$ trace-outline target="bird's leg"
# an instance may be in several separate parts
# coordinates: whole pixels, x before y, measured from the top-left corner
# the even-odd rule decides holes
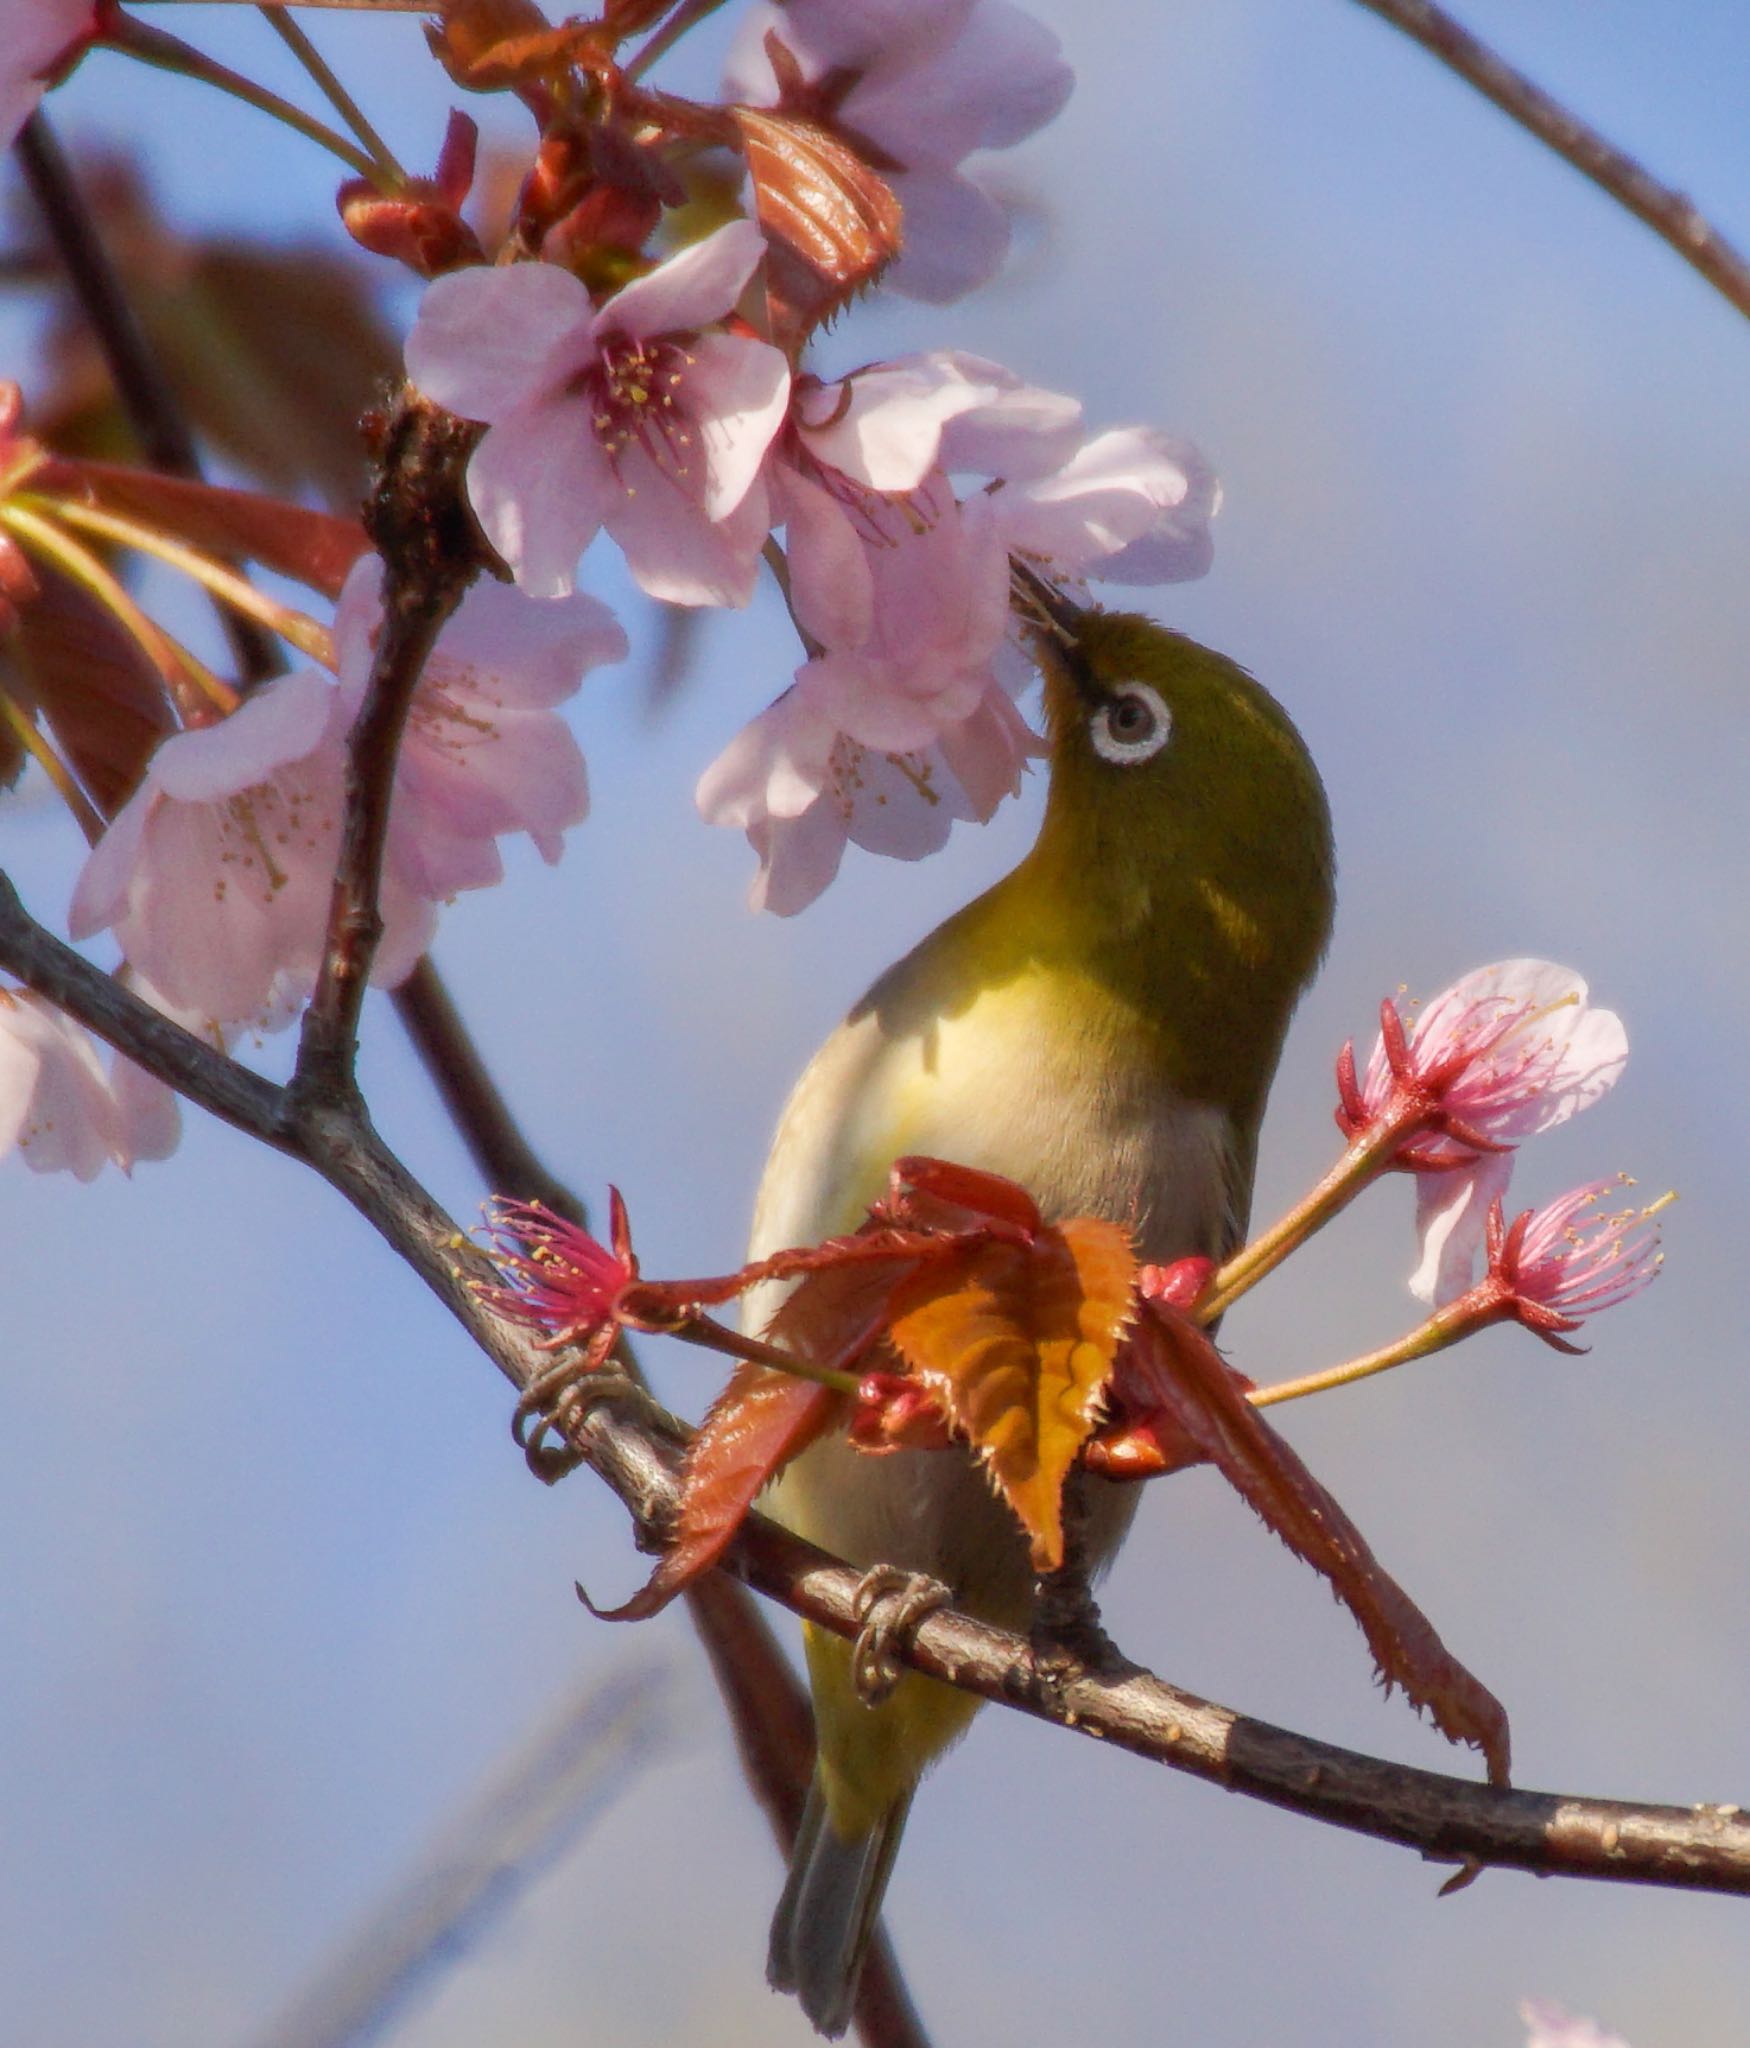
[[[1087,1551],[1086,1504],[1083,1489],[1072,1481],[1063,1493],[1063,1562],[1055,1569],[1039,1575],[1035,1583],[1035,1605],[1028,1636],[1036,1665],[1049,1674],[1076,1665],[1097,1670],[1109,1670],[1125,1661],[1102,1626],[1099,1608],[1093,1596]]]
[[[599,1399],[623,1390],[625,1382],[617,1372],[602,1372],[599,1359],[570,1349],[528,1382],[513,1411],[512,1432],[532,1473],[549,1485],[565,1476],[582,1462],[581,1454],[563,1440],[565,1429]]]
[[[953,1590],[938,1580],[883,1563],[870,1569],[859,1583],[854,1598],[854,1614],[861,1625],[853,1643],[852,1675],[859,1695],[867,1705],[876,1706],[893,1693],[904,1667],[895,1653],[928,1615],[953,1602]]]

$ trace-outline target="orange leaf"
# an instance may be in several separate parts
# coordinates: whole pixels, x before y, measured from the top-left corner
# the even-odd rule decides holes
[[[992,1478],[1028,1531],[1035,1569],[1051,1570],[1063,1561],[1061,1496],[1064,1481],[1091,1432],[1129,1311],[1136,1266],[1127,1231],[1118,1225],[1090,1218],[1041,1229],[1031,1243],[996,1240],[967,1245],[902,1282],[892,1297],[889,1336],[908,1365],[939,1397],[951,1418],[981,1452]]]
[[[888,184],[849,147],[826,129],[794,114],[737,106],[730,109],[752,180],[756,216],[768,242],[767,293],[774,342],[793,352],[815,328],[844,307],[858,290],[872,281],[901,248],[902,209]]]
[[[1116,1370],[1120,1400],[1144,1412],[1164,1411],[1288,1546],[1323,1575],[1360,1624],[1386,1688],[1400,1684],[1417,1709],[1426,1709],[1449,1740],[1465,1742],[1483,1752],[1492,1782],[1507,1783],[1510,1748],[1506,1714],[1490,1692],[1448,1652],[1428,1620],[1378,1562],[1356,1526],[1245,1396],[1244,1382],[1230,1372],[1207,1335],[1178,1312],[1150,1304],[1132,1332]]]
[[[652,1616],[721,1557],[757,1496],[779,1469],[831,1426],[842,1407],[842,1397],[811,1382],[764,1366],[740,1364],[688,1447],[683,1467],[681,1506],[673,1540],[645,1587],[619,1608],[597,1612],[603,1619],[638,1620]]]

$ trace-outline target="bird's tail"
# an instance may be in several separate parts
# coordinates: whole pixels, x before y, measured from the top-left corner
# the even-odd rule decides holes
[[[844,1837],[835,1828],[817,1775],[811,1783],[787,1881],[773,1919],[768,1959],[768,1980],[775,1989],[794,1993],[819,2033],[834,2038],[843,2034],[851,2017],[857,1986],[910,1803],[909,1790],[885,1810],[870,1829]]]

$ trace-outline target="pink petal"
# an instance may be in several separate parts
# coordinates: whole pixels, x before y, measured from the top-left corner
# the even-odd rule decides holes
[[[797,914],[819,896],[837,875],[847,841],[844,821],[835,806],[823,797],[795,819],[770,819],[748,829],[748,835],[762,863],[748,896],[751,909],[785,917]]]
[[[521,591],[483,577],[473,585],[439,640],[431,665],[445,693],[455,699],[484,694],[494,706],[531,710],[551,707],[573,696],[590,670],[627,659],[628,637],[608,606],[587,593],[574,592],[552,599],[532,599]]]
[[[573,397],[536,402],[506,416],[489,430],[468,464],[468,496],[485,532],[529,596],[555,599],[572,591],[579,556],[594,537],[619,489],[590,423],[587,406]]]
[[[785,527],[792,599],[798,623],[826,647],[860,646],[872,630],[874,585],[864,545],[845,510],[827,491],[789,467],[776,466],[773,474],[774,512]]]
[[[111,926],[124,913],[131,876],[139,855],[141,841],[155,798],[149,783],[143,783],[113,819],[87,857],[76,880],[68,915],[69,935],[76,941],[82,941]]]
[[[619,472],[621,488],[604,521],[638,583],[651,596],[679,605],[746,606],[756,582],[759,552],[770,526],[764,484],[756,482],[732,513],[714,522],[654,464],[643,448],[634,446],[621,455]]]
[[[1104,575],[1111,557],[1176,520],[1192,494],[1192,478],[1179,458],[1178,445],[1153,430],[1136,427],[1112,430],[1090,438],[1056,473],[1000,488],[986,500],[1003,529],[1010,547],[1077,575]],[[1201,566],[1207,567],[1208,531],[1193,517],[1186,538],[1201,533]],[[1198,556],[1193,545],[1184,549],[1187,565]]]
[[[161,743],[148,766],[148,785],[166,798],[202,804],[223,798],[268,779],[279,768],[307,757],[321,741],[336,707],[333,683],[315,671],[297,671],[273,680],[246,698],[235,712],[213,725],[175,734]]]
[[[1002,207],[965,176],[951,170],[922,168],[894,174],[889,181],[904,211],[905,241],[900,255],[883,276],[882,282],[905,296],[930,304],[950,303],[989,281],[1001,269],[1010,241],[1009,219]]]
[[[799,398],[795,414],[813,457],[869,488],[885,492],[908,491],[918,486],[936,463],[943,425],[949,418],[997,398],[999,387],[987,380],[977,382],[966,370],[978,360],[943,351],[874,366]],[[810,413],[823,422],[812,425]]]
[[[681,400],[699,435],[708,471],[703,505],[709,517],[720,520],[735,510],[749,493],[767,450],[786,415],[790,385],[788,364],[781,352],[767,344],[735,336],[706,334],[696,338],[689,351],[693,359]]]
[[[1496,1197],[1505,1195],[1513,1166],[1510,1152],[1482,1155],[1471,1164],[1444,1172],[1421,1172],[1415,1176],[1420,1257],[1407,1285],[1413,1296],[1437,1308],[1446,1306],[1474,1284],[1476,1257],[1482,1246],[1489,1207]]]
[[[624,334],[638,341],[661,335],[692,332],[723,318],[731,311],[764,254],[764,239],[755,222],[739,217],[674,255],[645,276],[625,286],[600,309],[597,332]]]
[[[1038,21],[1002,0],[981,0],[952,44],[905,68],[885,67],[851,90],[841,110],[844,123],[871,138],[903,165],[951,169],[975,149],[1017,144],[1060,113],[1074,85],[1074,74],[1061,59],[1059,39]]]
[[[404,351],[409,377],[431,399],[466,418],[496,423],[554,391],[589,355],[593,313],[588,291],[574,275],[551,264],[531,262],[490,268],[472,267],[440,276],[427,287]]]
[[[1048,475],[1073,458],[1082,441],[1082,406],[1069,396],[1025,384],[1014,373],[997,364],[956,351],[951,358],[958,372],[973,382],[989,385],[991,394],[944,425],[939,456],[941,468],[950,472],[971,472],[1012,481]]]
[[[825,784],[834,736],[830,723],[821,716],[804,690],[792,688],[742,729],[703,774],[696,790],[696,805],[707,822],[751,830],[761,818],[798,818],[816,802]]]
[[[81,1181],[91,1181],[111,1157],[124,1164],[114,1108],[93,1039],[72,1020],[27,990],[0,991],[0,1153],[17,1147],[26,1164],[35,1172],[70,1171]]]

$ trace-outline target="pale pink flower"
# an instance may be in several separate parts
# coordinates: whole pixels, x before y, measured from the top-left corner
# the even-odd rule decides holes
[[[590,668],[627,657],[627,637],[605,604],[583,592],[541,601],[485,578],[476,582],[440,635],[413,697],[397,763],[387,854],[392,869],[414,894],[442,901],[463,889],[495,885],[504,875],[496,836],[525,830],[549,864],[560,858],[564,832],[587,812],[588,788],[584,757],[556,706],[575,693]],[[341,695],[354,710],[362,699],[381,617],[382,562],[370,554],[354,565],[337,606],[333,627]]]
[[[340,840],[344,781],[344,735],[351,709],[325,676],[302,671],[270,681],[223,721],[172,736],[157,748],[139,789],[113,820],[77,878],[69,925],[76,940],[112,927],[130,966],[174,1008],[231,1023],[284,1017],[286,1000],[307,998],[319,967]],[[428,942],[436,913],[388,871],[380,895],[385,931],[371,979],[389,987],[406,977]]]
[[[1627,1036],[1616,1014],[1590,1007],[1586,982],[1572,971],[1546,961],[1518,958],[1469,973],[1427,1005],[1407,1032],[1395,1005],[1382,1004],[1380,1038],[1359,1082],[1350,1045],[1339,1060],[1340,1126],[1357,1137],[1386,1120],[1404,1120],[1406,1135],[1392,1163],[1416,1171],[1421,1258],[1409,1284],[1418,1298],[1442,1304],[1467,1288],[1491,1203],[1504,1195],[1510,1177],[1512,1148],[1587,1108],[1612,1088],[1627,1062]]]
[[[1624,2037],[1608,2031],[1594,2020],[1573,2015],[1553,2001],[1541,1999],[1522,2000],[1518,2009],[1520,2019],[1527,2029],[1525,2048],[1630,2048]]]
[[[1023,557],[1054,582],[1092,580],[1146,585],[1191,580],[1206,574],[1212,558],[1211,520],[1220,506],[1220,489],[1212,470],[1191,444],[1154,428],[1134,426],[1107,430],[1081,441],[1065,461],[1042,475],[1020,476],[1005,470],[1002,481],[968,504],[992,523],[1007,552]]]
[[[910,296],[939,303],[958,297],[995,274],[1008,250],[1009,228],[1003,209],[959,169],[973,152],[1014,146],[1056,116],[1074,84],[1054,34],[1006,0],[788,0],[784,6],[760,5],[748,16],[731,57],[726,85],[728,95],[754,105],[782,104],[836,129],[867,153],[890,182],[904,210],[904,248],[885,279]],[[788,54],[781,78],[768,51],[767,37],[775,34]]]
[[[761,863],[749,897],[752,908],[790,916],[812,902],[835,877],[848,841],[892,857],[917,859],[942,847],[954,821],[985,822],[1003,798],[1016,792],[1025,764],[1045,750],[999,686],[990,684],[974,709],[925,748],[907,754],[878,751],[849,738],[817,703],[807,681],[800,682],[741,731],[700,780],[696,801],[708,822],[743,828]]]
[[[9,147],[39,103],[48,79],[76,54],[79,45],[99,33],[94,0],[6,0],[6,21],[0,40],[0,148]]]
[[[173,1098],[167,1118],[164,1099],[170,1092],[125,1060],[116,1059],[112,1076],[106,1077],[95,1042],[85,1029],[32,991],[0,988],[0,1155],[16,1148],[28,1167],[37,1172],[70,1171],[81,1181],[91,1181],[108,1161],[128,1172],[136,1159],[164,1157],[174,1146],[177,1132]]]
[[[1486,1226],[1488,1272],[1483,1284],[1511,1304],[1505,1310],[1560,1350],[1576,1351],[1557,1334],[1577,1329],[1587,1317],[1625,1301],[1649,1285],[1663,1262],[1656,1206],[1599,1211],[1599,1202],[1619,1184],[1600,1180],[1580,1187],[1537,1210],[1522,1213],[1508,1226],[1499,1199],[1491,1205]]]
[[[405,351],[409,375],[434,400],[490,428],[468,466],[469,495],[485,530],[527,593],[548,598],[569,592],[582,549],[605,527],[644,590],[656,598],[687,605],[747,603],[769,521],[760,464],[785,415],[790,372],[780,351],[739,334],[705,331],[728,315],[762,257],[764,241],[753,222],[736,219],[595,306],[585,286],[568,271],[540,262],[453,271],[428,286]]]

